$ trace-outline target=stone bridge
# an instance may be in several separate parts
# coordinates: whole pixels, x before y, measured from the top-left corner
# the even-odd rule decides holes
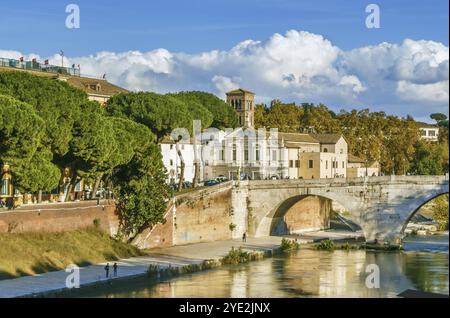
[[[236,182],[233,186],[231,196],[231,213],[232,221],[236,226],[235,236],[239,237],[243,232],[247,232],[249,236],[258,237],[270,235],[274,218],[279,218],[292,205],[307,196],[313,195],[323,197],[337,202],[347,210],[345,217],[361,227],[368,242],[376,239],[380,242],[400,243],[406,225],[418,209],[427,202],[438,196],[449,192],[448,176],[391,176],[345,179],[279,180],[245,181]]]

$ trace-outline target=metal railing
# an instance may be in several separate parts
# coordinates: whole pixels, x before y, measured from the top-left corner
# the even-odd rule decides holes
[[[36,61],[24,61],[6,58],[0,58],[0,67],[7,67],[20,69],[51,73],[56,74],[75,76],[80,76],[80,68],[72,68],[52,65],[40,63]]]

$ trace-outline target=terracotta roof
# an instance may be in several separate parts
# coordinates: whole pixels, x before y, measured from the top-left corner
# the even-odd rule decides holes
[[[365,163],[365,160],[361,158],[349,153],[348,156],[348,162],[351,163]]]
[[[310,134],[321,143],[324,144],[333,144],[337,143],[340,138],[343,137],[341,134]]]
[[[70,76],[72,77],[67,77],[66,81],[71,85],[82,90],[88,94],[94,94],[110,96],[123,92],[127,92],[127,90],[106,81],[102,79],[88,78],[84,77]],[[97,87],[99,88],[97,91]]]
[[[226,93],[226,95],[241,94],[245,93],[246,94],[250,94],[254,95],[256,94],[250,91],[239,88],[237,89],[233,90]]]
[[[283,139],[286,142],[294,142],[313,143],[319,143],[319,141],[309,134],[293,133],[283,133],[279,132],[278,135],[279,139]]]

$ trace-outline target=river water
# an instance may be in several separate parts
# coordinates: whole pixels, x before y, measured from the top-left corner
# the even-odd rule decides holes
[[[347,251],[339,250],[333,252],[316,250],[302,246],[299,251],[288,255],[281,255],[263,260],[235,266],[227,266],[207,271],[181,276],[164,281],[153,281],[146,277],[138,277],[109,285],[85,288],[65,296],[82,297],[247,297],[394,297],[399,293],[407,289],[415,289],[423,291],[449,294],[449,264],[448,251],[449,240],[448,233],[444,234],[422,237],[410,237],[405,239],[404,251],[396,252],[375,252],[360,250]],[[380,288],[370,288],[366,287],[367,267],[371,264],[377,264],[380,272]]]

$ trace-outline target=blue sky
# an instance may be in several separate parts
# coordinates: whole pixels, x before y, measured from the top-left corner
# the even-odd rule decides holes
[[[6,1],[0,7],[0,29],[8,32],[2,32],[1,47],[26,52],[32,51],[42,55],[49,55],[63,48],[72,55],[85,55],[105,50],[113,51],[138,50],[145,51],[163,47],[171,51],[195,52],[230,48],[240,41],[248,39],[264,39],[276,32],[282,33],[290,29],[303,30],[323,35],[341,48],[347,49],[385,42],[399,42],[405,38],[434,40],[448,45],[448,0],[419,1],[401,0],[376,1],[372,0],[325,0],[306,1],[292,0],[149,0],[67,1],[53,0],[24,1]],[[75,31],[64,28],[65,6],[70,3],[78,4],[81,12],[81,28]],[[368,3],[377,3],[381,10],[381,30],[367,29],[363,23],[366,17],[365,8]]]
[[[132,90],[143,90],[163,93],[182,90],[205,90],[223,97],[226,91],[240,86],[257,93],[257,101],[267,103],[276,98],[285,101],[324,103],[334,110],[368,108],[402,116],[409,114],[420,120],[429,120],[429,113],[440,112],[448,114],[449,89],[448,0],[413,1],[409,0],[310,0],[158,0],[98,1],[72,0],[8,1],[0,0],[0,56],[16,58],[23,56],[27,58],[49,59],[52,64],[60,64],[58,52],[64,50],[67,64],[81,64],[83,75],[98,76],[107,73],[107,80]],[[366,5],[376,2],[381,12],[381,29],[366,29]],[[81,29],[65,28],[66,6],[73,2],[80,7]]]

